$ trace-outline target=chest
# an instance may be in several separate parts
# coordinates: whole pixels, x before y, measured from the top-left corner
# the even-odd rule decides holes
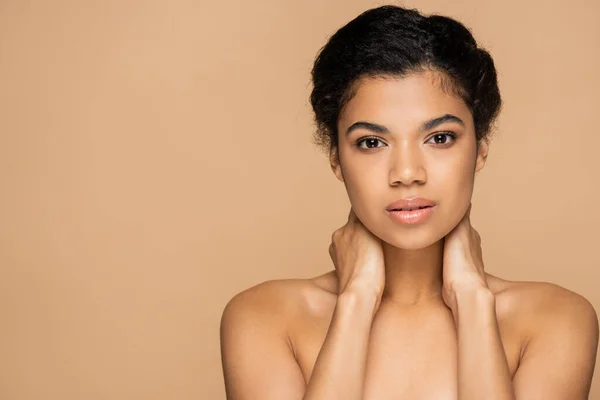
[[[439,310],[400,316],[382,308],[373,322],[368,345],[368,356],[365,368],[365,400],[379,400],[416,398],[420,399],[455,400],[457,391],[457,337],[453,319],[449,310]],[[315,362],[327,334],[330,318],[319,318],[306,326],[301,335],[295,335],[294,344],[298,361],[306,382],[310,379]],[[510,331],[499,324],[503,343],[512,374],[517,368],[520,351],[520,342]]]

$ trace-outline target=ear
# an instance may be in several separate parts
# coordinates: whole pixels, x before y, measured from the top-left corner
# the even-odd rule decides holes
[[[478,172],[485,166],[488,154],[489,147],[489,143],[486,139],[482,139],[478,142],[477,147],[477,152],[475,172]]]
[[[339,157],[339,153],[337,148],[332,148],[330,151],[329,155],[329,159],[331,168],[338,180],[342,182],[344,182],[343,174],[341,168]]]

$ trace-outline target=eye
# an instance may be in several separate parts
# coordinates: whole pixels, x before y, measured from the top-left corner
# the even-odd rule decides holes
[[[385,143],[376,137],[365,137],[360,139],[355,143],[356,148],[369,149],[373,149],[381,146],[377,146],[377,143]],[[366,147],[361,146],[364,142],[366,145]]]
[[[428,144],[432,140],[433,140],[434,144],[442,146],[447,145],[454,141],[456,139],[456,135],[452,133],[438,133],[434,135],[428,140]]]

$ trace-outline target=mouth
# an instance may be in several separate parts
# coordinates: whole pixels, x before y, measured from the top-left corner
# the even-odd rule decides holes
[[[434,212],[436,206],[422,206],[418,207],[405,207],[394,209],[388,210],[387,213],[393,220],[402,224],[418,224],[423,222],[427,220]]]
[[[431,206],[421,206],[419,207],[407,207],[391,209],[388,211],[411,211],[424,209],[433,207]]]
[[[400,199],[395,201],[389,204],[386,209],[389,211],[410,211],[415,210],[422,209],[435,206],[437,204],[435,201],[431,200],[421,197],[415,197],[411,198]]]

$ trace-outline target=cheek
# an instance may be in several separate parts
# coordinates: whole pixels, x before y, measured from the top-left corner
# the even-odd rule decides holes
[[[475,175],[473,165],[469,162],[458,162],[450,166],[446,166],[441,169],[439,173],[434,176],[432,174],[430,182],[436,189],[437,193],[443,196],[445,201],[464,202],[465,198],[470,198],[472,193]],[[437,190],[439,188],[439,193]]]
[[[358,216],[362,215],[366,217],[368,213],[379,206],[385,206],[385,200],[389,197],[389,193],[386,193],[387,188],[385,178],[377,175],[366,170],[349,172],[345,177],[345,185],[349,200]]]
[[[462,202],[466,202],[470,201],[472,195],[475,177],[475,158],[466,158],[459,166],[458,164],[457,173],[457,184],[458,192],[457,200]]]
[[[355,162],[348,168],[344,168],[344,183],[349,200],[358,218],[366,225],[384,211],[387,202],[392,194],[387,184],[387,177],[385,169],[369,164],[361,165]]]
[[[475,172],[474,171],[474,159],[470,159],[466,158],[454,164],[452,169],[447,169],[445,174],[440,174],[439,179],[435,184],[440,190],[435,192],[440,196],[438,200],[440,203],[440,215],[441,219],[440,224],[441,231],[445,235],[459,223],[467,209],[471,200],[473,192]]]

